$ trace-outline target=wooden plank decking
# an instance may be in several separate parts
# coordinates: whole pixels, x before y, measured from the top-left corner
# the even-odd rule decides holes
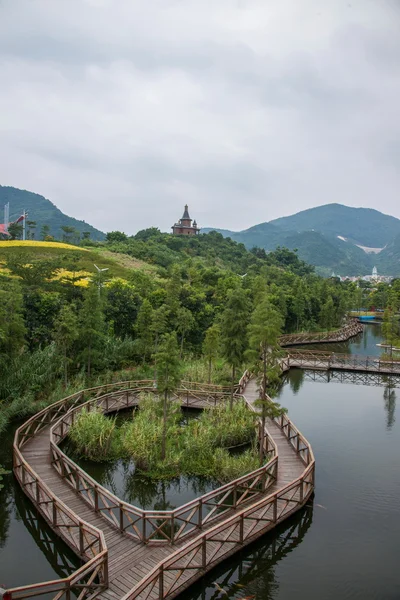
[[[45,415],[28,427],[29,438],[25,435],[19,443],[21,456],[15,461],[15,472],[22,486],[57,533],[67,530],[70,537],[63,536],[75,551],[80,548],[86,556],[94,543],[94,532],[98,531],[106,551],[100,549],[97,554],[102,557],[101,567],[90,571],[80,584],[80,599],[92,597],[98,584],[99,597],[107,600],[128,599],[171,599],[220,562],[276,525],[303,506],[314,490],[314,460],[311,447],[285,416],[279,423],[267,422],[270,437],[276,445],[278,465],[276,479],[265,492],[251,496],[236,508],[229,508],[218,518],[200,528],[196,527],[181,540],[162,544],[147,543],[119,531],[118,526],[108,520],[72,488],[70,479],[61,476],[54,466],[54,456],[50,444],[50,434],[55,421],[54,413],[62,419],[62,408],[56,406],[49,417]],[[32,585],[32,589],[20,588],[9,591],[9,598],[17,600],[45,592]],[[55,587],[57,600],[64,595],[68,600],[70,588],[76,593],[77,578]],[[250,380],[242,391],[251,406],[258,395],[255,380]],[[187,393],[183,404],[197,406],[203,405],[199,393],[195,392],[192,399]],[[71,517],[65,525],[65,515],[74,515],[87,525],[71,525]],[[60,517],[55,514],[55,508],[63,511]],[[134,397],[127,390],[126,400]]]

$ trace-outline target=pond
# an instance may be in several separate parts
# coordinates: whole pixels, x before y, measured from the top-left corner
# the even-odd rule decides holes
[[[288,600],[294,597],[315,600],[359,599],[366,600],[400,598],[400,577],[398,566],[400,530],[400,463],[398,456],[400,445],[400,420],[396,387],[377,386],[373,377],[365,377],[362,386],[335,379],[316,381],[313,374],[292,369],[283,383],[279,400],[289,411],[289,415],[312,444],[317,461],[315,498],[301,511],[274,531],[225,562],[181,596],[183,600],[189,600],[254,597],[258,600]],[[9,585],[42,580],[54,576],[77,560],[34,514],[30,504],[9,476],[5,493],[0,492],[0,582]],[[379,325],[367,324],[364,335],[344,344],[329,344],[328,349],[337,352],[378,355],[382,350],[375,345],[381,341]],[[172,490],[158,490],[154,496],[175,506],[183,488],[171,481]],[[130,494],[125,475],[127,467],[121,463],[115,471],[112,485]],[[11,455],[11,431],[0,449],[0,462],[6,462],[5,457]],[[97,474],[106,481],[110,474]],[[40,528],[32,526],[31,522],[40,523]]]
[[[400,529],[400,420],[396,388],[375,385],[374,378],[365,379],[365,385],[356,385],[335,380],[316,382],[298,370],[291,370],[277,399],[288,408],[290,416],[312,445],[316,458],[316,492],[313,501],[302,511],[282,525],[280,530],[273,532],[220,567],[182,596],[182,600],[253,597],[259,600],[287,600],[295,598],[314,600],[360,599],[365,600],[400,598],[400,574],[398,568]],[[361,353],[360,347],[368,354],[372,354],[380,340],[378,325],[366,325],[366,336],[341,346],[345,352]]]
[[[81,563],[74,553],[53,533],[44,520],[39,516],[31,503],[22,492],[19,485],[11,473],[3,479],[4,487],[0,492],[0,586],[12,587],[54,579],[67,576],[79,567]],[[6,433],[1,435],[0,452],[0,463],[7,469],[11,471],[12,467],[12,443],[15,431],[18,425],[14,424]]]

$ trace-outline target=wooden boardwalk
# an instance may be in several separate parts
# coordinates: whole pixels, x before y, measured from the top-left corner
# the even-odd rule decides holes
[[[281,362],[282,370],[286,371],[292,368],[297,368],[315,370],[337,370],[359,372],[386,375],[400,375],[400,360],[382,359],[378,356],[349,355],[337,353],[302,350],[290,350]]]
[[[278,422],[269,421],[265,451],[271,460],[258,470],[173,511],[143,511],[118,499],[92,479],[62,452],[58,444],[66,435],[75,415],[85,406],[89,410],[95,406],[107,413],[134,405],[140,392],[153,390],[149,382],[126,382],[121,384],[85,391],[63,400],[33,417],[17,431],[14,446],[14,472],[25,492],[58,535],[62,537],[84,561],[82,568],[67,578],[8,590],[7,597],[12,600],[43,595],[60,599],[64,596],[69,600],[72,594],[81,599],[96,596],[107,600],[128,599],[172,599],[217,564],[262,535],[302,507],[313,492],[315,460],[310,445],[285,415]],[[211,386],[194,386],[177,394],[182,404],[197,407],[212,406],[227,400],[227,390]],[[251,408],[258,394],[255,381],[241,380],[240,390]]]

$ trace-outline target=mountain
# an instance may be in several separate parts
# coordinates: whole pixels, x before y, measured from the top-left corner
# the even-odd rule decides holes
[[[43,225],[49,225],[51,234],[57,239],[62,239],[63,233],[60,227],[65,226],[73,227],[81,233],[85,231],[90,232],[91,239],[96,240],[102,240],[106,237],[104,233],[83,221],[67,216],[60,210],[49,200],[40,195],[24,190],[0,185],[0,212],[4,206],[8,201],[10,206],[10,220],[17,219],[25,209],[28,214],[28,220],[32,221],[36,221],[36,227],[35,238],[40,240],[40,232]],[[1,217],[0,221],[3,222]]]
[[[344,237],[355,244],[373,248],[382,248],[393,238],[400,233],[400,220],[372,209],[347,207],[339,204],[329,204],[299,212],[294,215],[273,220],[269,224],[275,225],[282,231],[303,231],[313,229],[322,233]]]
[[[319,274],[330,275],[333,271],[341,275],[362,275],[369,274],[375,264],[381,274],[400,275],[400,220],[372,209],[346,207],[339,204],[329,204],[256,225],[246,230],[236,232],[225,230],[218,230],[223,235],[243,243],[248,249],[257,246],[269,251],[280,245],[293,249],[297,248],[300,258],[316,266]],[[201,230],[206,233],[210,228]]]

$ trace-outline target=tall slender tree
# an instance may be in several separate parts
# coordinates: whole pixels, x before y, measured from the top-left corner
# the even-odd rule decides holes
[[[182,359],[184,345],[184,341],[187,334],[193,329],[195,324],[195,320],[191,311],[184,307],[180,307],[177,312],[176,323],[176,329],[180,337],[180,358]]]
[[[63,358],[64,376],[64,384],[66,388],[68,384],[69,365],[72,361],[71,354],[75,341],[79,338],[78,318],[73,306],[68,304],[64,304],[61,309],[55,326],[54,337],[57,347]]]
[[[211,384],[211,375],[213,363],[218,356],[220,351],[221,339],[221,332],[220,328],[218,324],[214,323],[211,327],[208,328],[206,332],[205,337],[203,344],[203,354],[207,362],[208,370],[208,383]]]
[[[283,319],[280,313],[270,302],[266,295],[253,311],[249,327],[249,349],[247,354],[252,360],[254,370],[260,381],[260,395],[255,405],[261,409],[261,424],[259,440],[260,464],[264,461],[264,446],[266,419],[277,416],[284,411],[278,404],[272,401],[271,397],[274,393],[278,384],[280,375],[279,356],[280,352],[279,337],[282,333]]]
[[[232,408],[236,371],[242,365],[244,358],[244,354],[247,347],[247,329],[249,314],[249,304],[246,294],[242,288],[238,288],[229,292],[227,303],[221,319],[221,344],[223,356],[231,367],[232,371],[230,407]]]
[[[139,351],[142,357],[143,364],[151,357],[153,349],[153,335],[152,331],[153,309],[149,300],[146,297],[143,301],[138,313],[136,328],[136,332],[137,334]]]
[[[79,340],[81,348],[81,356],[86,363],[87,373],[90,378],[94,364],[99,360],[101,353],[101,344],[104,334],[104,319],[101,300],[99,296],[97,285],[91,284],[87,290],[82,308],[80,314],[80,333]]]
[[[164,460],[166,456],[166,446],[167,424],[168,407],[170,396],[179,386],[181,379],[181,367],[179,357],[179,352],[176,334],[174,332],[169,334],[165,334],[163,338],[156,356],[157,360],[157,377],[156,381],[157,389],[163,400],[163,424],[162,447],[162,459]]]

